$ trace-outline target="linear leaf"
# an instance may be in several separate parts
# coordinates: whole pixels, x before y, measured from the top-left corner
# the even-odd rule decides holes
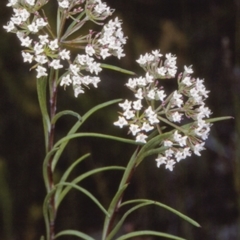
[[[54,148],[58,147],[63,143],[70,140],[75,138],[86,137],[102,138],[105,139],[113,140],[121,142],[128,143],[136,145],[142,145],[142,144],[130,139],[123,138],[117,137],[110,135],[103,134],[97,133],[76,133],[74,134],[68,135],[59,140],[56,144],[55,142]]]
[[[135,75],[137,74],[133,72],[122,68],[119,68],[119,67],[107,64],[101,64],[101,67],[104,68],[109,69],[123,73],[131,75]]]
[[[73,111],[69,110],[63,110],[65,111],[58,112],[54,117],[52,120],[52,124],[55,124],[59,118],[65,115],[71,115],[79,119],[77,120],[79,121],[81,120],[81,116],[77,113]]]
[[[81,157],[72,163],[64,173],[59,182],[59,183],[64,182],[66,182],[67,179],[70,174],[75,167],[84,160],[88,157],[90,156],[89,152],[88,154],[86,154]],[[55,195],[56,203],[58,198],[62,190],[62,188],[58,188]]]
[[[78,190],[87,196],[102,210],[104,214],[108,216],[108,212],[106,210],[97,199],[98,198],[96,198],[87,190],[73,183],[69,183],[65,182],[66,183],[60,183],[55,185],[56,188],[64,186],[68,186],[70,187]]]
[[[48,143],[48,133],[50,130],[50,120],[47,107],[46,95],[47,87],[47,81],[46,77],[42,77],[37,79],[37,91],[39,104],[42,116],[43,122],[44,131],[45,143],[45,147],[47,153]]]
[[[151,204],[152,203],[143,202],[145,203],[141,203],[133,207],[126,212],[118,222],[116,225],[107,237],[107,239],[105,240],[111,240],[116,234],[121,227],[127,217],[134,211],[140,208]]]
[[[55,235],[55,238],[57,238],[61,236],[67,235],[79,237],[79,238],[87,240],[95,240],[92,237],[86,234],[79,231],[73,230],[65,230],[63,231],[62,231]]]
[[[121,101],[123,99],[115,99],[117,100],[108,101],[104,103],[102,103],[96,106],[91,109],[86,113],[82,116],[81,121],[76,122],[75,124],[68,133],[68,135],[74,134],[88,118],[94,113],[99,110]],[[52,166],[53,170],[54,170],[59,159],[63,151],[68,143],[68,141],[62,143],[57,152],[54,156],[52,163]]]
[[[176,240],[185,240],[184,238],[178,237],[170,234],[154,231],[148,230],[145,230],[141,231],[137,231],[133,232],[123,235],[115,240],[123,240],[135,237],[137,237],[145,235],[156,236],[163,237]]]
[[[189,217],[170,207],[169,206],[157,201],[150,200],[146,199],[134,199],[132,200],[126,201],[122,203],[120,207],[122,207],[122,206],[134,203],[147,203],[151,204],[156,205],[165,209],[173,213],[183,219],[195,226],[198,227],[200,227],[200,225],[195,221]]]
[[[120,189],[119,189],[113,198],[109,206],[108,211],[108,216],[106,215],[105,217],[103,231],[102,239],[104,239],[105,240],[107,236],[107,232],[108,230],[109,224],[111,220],[110,216],[112,216],[115,210],[116,205],[123,193],[126,189],[128,186],[128,184],[126,184]]]
[[[124,167],[116,166],[109,166],[107,167],[103,167],[89,171],[79,176],[72,181],[73,184],[77,184],[81,181],[92,175],[96,174],[96,173],[105,171],[114,170],[122,170],[126,169]],[[58,207],[63,199],[66,195],[71,189],[72,188],[68,186],[62,191],[58,199],[57,200],[57,204],[56,202],[57,207]]]

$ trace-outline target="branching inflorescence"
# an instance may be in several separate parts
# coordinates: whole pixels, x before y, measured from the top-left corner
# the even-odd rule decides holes
[[[176,61],[176,57],[170,53],[166,54],[164,59],[160,51],[156,50],[141,56],[137,61],[140,66],[145,70],[146,75],[135,78],[130,78],[126,85],[134,94],[135,99],[132,101],[126,100],[119,105],[123,110],[118,120],[113,124],[120,127],[128,126],[131,134],[135,137],[137,142],[147,143],[148,139],[148,133],[156,129],[161,135],[164,130],[164,124],[173,127],[172,134],[166,139],[158,144],[168,148],[162,153],[160,153],[156,159],[158,168],[164,163],[166,168],[172,171],[175,163],[192,155],[192,152],[200,157],[200,153],[204,148],[204,142],[208,137],[211,124],[205,120],[210,117],[211,111],[205,104],[209,91],[206,90],[203,79],[196,79],[191,76],[193,72],[192,67],[184,67],[184,72],[178,75],[178,89],[167,95],[161,83],[163,79],[175,78],[177,72]],[[181,123],[189,123],[188,127],[181,127]]]
[[[63,21],[59,22],[60,25],[57,34],[54,33],[43,11],[40,11],[44,5],[48,3],[48,0],[10,0],[7,6],[13,8],[14,13],[7,25],[4,26],[7,32],[12,32],[17,34],[22,46],[28,48],[22,51],[23,61],[35,64],[31,69],[35,69],[37,73],[36,77],[40,78],[48,75],[51,68],[55,70],[61,69],[65,71],[59,80],[61,86],[67,86],[72,85],[74,90],[74,94],[77,98],[78,94],[84,93],[84,86],[87,87],[92,84],[96,88],[101,79],[97,76],[102,69],[101,64],[95,60],[105,59],[111,56],[115,56],[120,59],[126,55],[123,52],[123,46],[126,42],[126,38],[123,34],[121,26],[121,21],[117,18],[109,20],[109,22],[103,25],[103,21],[113,14],[113,10],[104,3],[99,0],[59,0],[59,15],[64,15],[63,19],[67,20],[71,19],[73,23],[66,28]],[[98,32],[91,30],[85,35],[74,38],[69,40],[69,37],[90,20],[103,28]],[[77,54],[71,61],[71,52],[67,47],[82,49],[82,53]]]

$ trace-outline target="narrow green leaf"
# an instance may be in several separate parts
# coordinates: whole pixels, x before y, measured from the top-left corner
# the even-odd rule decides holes
[[[103,167],[92,170],[89,171],[79,176],[72,181],[73,184],[77,184],[88,177],[100,172],[112,170],[125,170],[125,168],[124,167],[116,166],[109,166],[107,167]],[[57,199],[56,204],[57,208],[66,195],[71,189],[71,187],[66,187],[61,193],[59,197]],[[59,189],[60,191],[62,190],[60,189]]]
[[[107,236],[107,233],[109,225],[111,218],[111,217],[113,214],[115,210],[115,208],[124,191],[125,191],[128,185],[129,184],[125,184],[122,188],[117,191],[110,204],[108,210],[108,217],[106,214],[104,222],[103,231],[102,239],[104,239],[105,240]]]
[[[37,91],[39,104],[42,116],[43,122],[44,131],[45,143],[45,147],[47,153],[48,145],[48,134],[50,130],[50,119],[48,113],[46,98],[47,85],[47,81],[46,77],[42,77],[37,79]]]
[[[123,73],[131,75],[135,75],[137,74],[133,72],[128,70],[117,67],[112,65],[106,64],[101,64],[101,67],[104,68],[109,69]]]
[[[152,203],[143,202],[145,203],[141,203],[133,207],[126,212],[118,222],[116,225],[107,237],[107,239],[105,240],[109,240],[113,239],[113,238],[116,234],[123,224],[126,218],[133,212],[140,208],[151,204]]]
[[[204,121],[211,123],[219,121],[228,120],[234,119],[234,117],[230,116],[223,116],[225,117],[220,117],[207,119]]]
[[[65,172],[62,177],[60,181],[60,183],[63,182],[65,182],[68,177],[72,171],[77,165],[91,155],[89,154],[91,153],[88,153],[84,155],[72,163],[69,167]]]
[[[66,183],[60,183],[55,185],[56,189],[57,188],[64,186],[68,186],[77,190],[78,190],[90,198],[102,211],[106,216],[108,216],[108,212],[106,210],[97,199],[98,198],[96,198],[87,190],[73,183],[69,183],[65,182]]]
[[[56,114],[52,120],[52,124],[55,124],[59,118],[65,115],[70,115],[75,117],[78,118],[78,122],[79,121],[81,120],[81,116],[77,113],[73,111],[69,110],[66,110],[62,111]]]
[[[127,143],[137,145],[142,145],[142,144],[137,142],[134,140],[123,138],[117,137],[110,135],[103,134],[97,133],[76,133],[74,134],[68,135],[59,140],[56,144],[55,142],[54,148],[56,148],[60,146],[63,143],[70,140],[75,138],[88,137],[100,138],[112,140]]]
[[[67,182],[66,181],[68,177],[72,171],[77,165],[88,157],[90,156],[89,152],[88,154],[86,154],[81,157],[72,163],[64,173],[59,182],[59,183],[63,182]],[[62,188],[58,188],[56,192],[55,197],[56,202],[58,202],[58,199],[60,194],[62,190]],[[76,183],[75,181],[74,183]]]
[[[200,227],[200,225],[195,221],[187,216],[172,208],[160,202],[146,199],[133,199],[135,200],[131,200],[123,202],[120,207],[130,204],[137,203],[147,203],[151,204],[156,205],[165,209],[171,212],[188,222],[197,227]]]
[[[79,24],[80,20],[83,16],[85,13],[84,11],[82,12],[74,19],[76,21],[72,21],[72,22],[67,29],[61,39],[62,41],[64,40],[73,33],[77,30],[79,30],[76,27],[77,24]],[[82,22],[84,23],[83,20]]]
[[[75,124],[68,133],[68,135],[74,134],[88,118],[94,113],[99,110],[109,106],[117,103],[118,102],[122,101],[122,99],[118,99],[110,101],[98,105],[89,110],[88,112],[83,115],[81,121],[76,122]],[[62,143],[57,152],[54,156],[52,163],[52,167],[53,169],[54,170],[59,159],[63,151],[68,143],[68,141]]]
[[[119,190],[123,188],[123,187],[127,182],[128,176],[129,178],[130,173],[133,169],[133,168],[136,164],[136,158],[138,151],[138,149],[136,149],[128,163],[128,166],[127,164],[126,169],[124,173],[118,188]]]
[[[60,31],[61,23],[61,14],[60,10],[61,12],[60,8],[58,8],[57,13],[57,36],[59,40]]]
[[[95,240],[92,237],[86,234],[79,231],[73,230],[66,230],[62,231],[56,234],[55,237],[56,238],[60,237],[61,236],[67,235],[79,237],[79,238],[87,240]]]
[[[54,189],[50,191],[45,197],[43,205],[43,215],[45,223],[46,233],[46,240],[50,240],[50,223],[49,218],[51,218],[51,213],[49,211],[49,201],[53,194],[55,193],[56,189]]]
[[[178,240],[186,240],[186,239],[169,234],[155,231],[148,230],[145,230],[141,231],[137,231],[133,232],[123,235],[115,240],[123,240],[135,237],[144,236],[144,235],[151,236],[157,236],[171,239]]]

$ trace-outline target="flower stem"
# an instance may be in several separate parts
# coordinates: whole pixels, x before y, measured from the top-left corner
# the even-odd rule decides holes
[[[54,143],[55,124],[52,120],[56,114],[57,94],[57,85],[58,73],[57,71],[50,74],[49,85],[49,90],[50,102],[49,100],[50,107],[49,105],[51,125],[50,130],[48,137],[49,137],[48,144],[48,153],[52,150]],[[50,199],[49,204],[49,213],[50,233],[49,240],[54,240],[55,236],[55,221],[57,209],[55,207],[55,194],[53,194]],[[50,192],[54,187],[53,173],[52,164],[53,157],[52,155],[49,159],[47,167],[49,188]]]
[[[123,186],[130,183],[131,180],[137,166],[137,164],[138,154],[141,148],[139,145],[136,150],[134,155],[132,157],[127,166],[121,181],[119,185],[119,187],[118,191],[120,191]],[[114,209],[110,217],[109,223],[108,224],[106,234],[106,239],[111,232],[113,228],[114,224],[114,222],[118,213],[125,191],[123,191],[122,194],[120,194],[118,199],[115,204]],[[117,191],[116,195],[118,193]]]

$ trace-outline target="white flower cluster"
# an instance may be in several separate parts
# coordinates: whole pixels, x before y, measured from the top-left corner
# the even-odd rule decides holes
[[[127,100],[119,104],[123,111],[114,125],[121,127],[128,126],[132,135],[135,136],[136,142],[147,143],[149,131],[157,130],[161,135],[164,131],[163,123],[173,128],[171,136],[159,143],[167,149],[158,155],[156,159],[158,168],[161,164],[165,164],[165,168],[172,171],[175,163],[189,156],[193,153],[199,156],[204,147],[204,142],[207,138],[210,130],[210,124],[205,120],[210,117],[211,111],[205,104],[209,91],[207,91],[204,85],[204,81],[200,79],[196,79],[191,76],[193,72],[192,67],[184,67],[184,72],[179,74],[178,79],[178,89],[167,95],[164,89],[160,84],[161,79],[168,78],[174,78],[177,72],[176,61],[176,57],[169,53],[165,55],[165,61],[159,50],[141,56],[137,61],[146,72],[145,77],[130,78],[126,85],[134,94],[135,100],[131,101]]]
[[[8,6],[13,8],[14,13],[7,25],[4,26],[7,32],[12,32],[17,34],[22,46],[28,48],[22,51],[23,61],[31,63],[35,60],[35,64],[31,69],[35,68],[37,73],[36,78],[48,76],[49,68],[53,68],[54,70],[67,69],[60,78],[60,85],[65,87],[71,85],[73,86],[75,97],[84,92],[83,86],[89,86],[91,83],[95,88],[101,79],[97,76],[102,69],[100,63],[96,62],[94,56],[98,59],[105,59],[111,56],[115,56],[120,58],[126,55],[123,52],[123,46],[126,42],[121,26],[122,22],[117,18],[110,20],[107,24],[99,23],[103,26],[101,32],[97,32],[90,30],[86,36],[79,36],[84,41],[71,40],[74,48],[83,49],[82,53],[77,55],[72,62],[70,51],[65,48],[64,41],[61,37],[54,37],[46,18],[41,17],[39,10],[49,0],[41,0],[40,2],[35,0],[9,0]],[[85,13],[84,23],[88,20],[97,23],[104,20],[112,14],[113,10],[100,0],[58,0],[58,4],[61,11],[68,12],[67,16]],[[80,7],[83,3],[87,6]],[[84,74],[89,71],[89,75]],[[85,45],[80,45],[83,42]],[[80,47],[76,46],[77,43]]]

